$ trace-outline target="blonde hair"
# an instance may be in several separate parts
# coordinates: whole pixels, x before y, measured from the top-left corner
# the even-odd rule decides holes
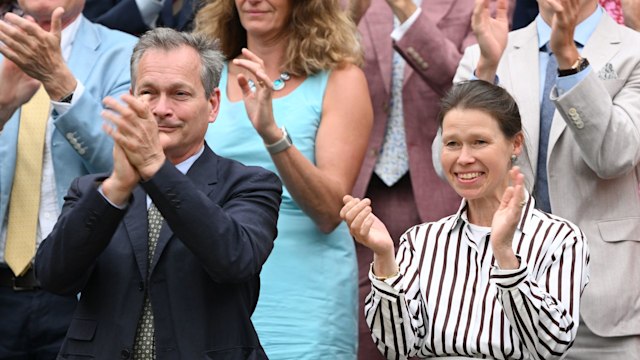
[[[295,76],[306,76],[318,73],[323,70],[335,69],[347,63],[362,65],[362,50],[359,40],[357,28],[346,12],[341,9],[338,0],[290,0],[292,4],[291,16],[288,27],[284,31],[287,35],[287,42],[285,54],[285,60],[281,70],[285,70]],[[197,13],[195,21],[196,25],[195,31],[220,40],[220,47],[227,59],[232,59],[240,55],[242,48],[247,46],[247,36],[246,31],[241,25],[239,16],[234,0],[211,0]]]

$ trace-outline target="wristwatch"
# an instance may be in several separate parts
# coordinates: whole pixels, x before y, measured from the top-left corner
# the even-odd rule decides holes
[[[74,92],[72,92],[66,95],[57,102],[64,103],[71,103],[71,102],[73,98]]]
[[[287,149],[293,145],[292,141],[289,135],[284,126],[280,128],[283,133],[283,137],[279,140],[274,143],[270,144],[265,144],[266,148],[270,154],[276,154],[283,151]]]
[[[585,69],[589,66],[589,62],[586,58],[578,57],[578,58],[574,64],[568,69],[559,69],[559,67],[557,71],[559,77],[566,76],[576,74],[581,71]]]

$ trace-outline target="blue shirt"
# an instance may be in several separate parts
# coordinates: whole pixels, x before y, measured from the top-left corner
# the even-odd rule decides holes
[[[599,4],[593,14],[577,25],[574,34],[574,40],[577,44],[578,50],[580,53],[597,27],[604,13],[603,8]],[[573,75],[557,77],[556,88],[559,96],[570,90],[590,73],[592,66],[588,66],[586,69]],[[540,50],[549,42],[551,34],[551,28],[542,18],[539,13],[535,20],[538,34],[538,46]],[[545,76],[547,64],[549,60],[549,54],[544,51],[539,51],[539,73],[544,75],[539,76],[540,82],[540,101],[542,101],[545,82]]]

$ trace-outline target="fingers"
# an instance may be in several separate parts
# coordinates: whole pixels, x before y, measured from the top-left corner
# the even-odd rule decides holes
[[[497,19],[504,21],[508,21],[508,0],[497,0],[496,16],[496,20]]]
[[[264,63],[262,59],[246,48],[243,48],[242,50],[242,54],[248,59],[251,61],[258,63],[259,65],[264,67]]]
[[[472,27],[473,29],[477,29],[477,28],[482,22],[483,11],[485,6],[486,0],[475,0],[474,7],[472,14]]]
[[[244,74],[239,74],[236,76],[238,84],[242,92],[244,97],[249,97],[252,93],[251,87],[249,84],[248,80]]]
[[[135,97],[132,95],[124,93],[120,98],[127,104],[129,109],[133,111],[136,116],[143,119],[147,119],[149,114],[149,107],[148,103],[150,95],[146,94],[142,95],[139,97]]]
[[[24,38],[26,33],[27,35],[39,37],[43,35],[44,31],[38,24],[33,21],[29,19],[24,18],[12,13],[7,13],[4,18],[6,23],[8,23],[14,27],[15,29],[19,29],[22,33],[13,33],[17,36],[20,35]]]

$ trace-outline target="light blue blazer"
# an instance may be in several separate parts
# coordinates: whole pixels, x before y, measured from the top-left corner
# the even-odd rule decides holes
[[[107,96],[118,97],[130,89],[130,58],[137,39],[130,35],[95,24],[82,17],[72,48],[68,63],[69,68],[85,88],[82,95],[65,114],[53,113],[54,130],[51,141],[51,150],[55,176],[58,202],[61,209],[63,202],[63,198],[73,179],[82,175],[99,172],[109,172],[112,168],[112,154],[113,140],[101,129],[103,121],[99,113],[103,110],[102,99]],[[7,214],[10,195],[14,176],[20,113],[19,108],[6,124],[0,135],[0,231]],[[75,139],[74,145],[68,140]]]

